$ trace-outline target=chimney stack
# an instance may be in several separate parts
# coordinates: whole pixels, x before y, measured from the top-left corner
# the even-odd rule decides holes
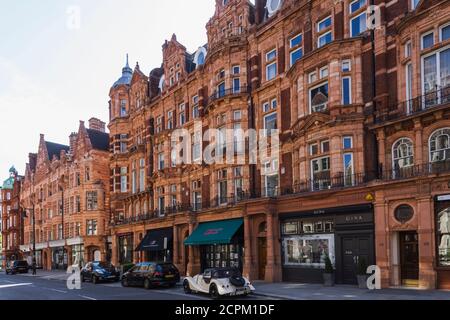
[[[76,144],[78,136],[78,134],[74,132],[75,133],[73,133],[69,136],[70,142],[70,151],[69,151],[72,156],[74,153],[74,151]]]
[[[91,118],[89,121],[89,129],[105,133],[105,122],[104,122],[97,118]]]

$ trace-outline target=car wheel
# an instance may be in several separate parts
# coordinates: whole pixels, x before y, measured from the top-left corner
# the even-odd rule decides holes
[[[183,284],[183,286],[185,294],[191,294],[192,292],[191,287],[190,289],[189,281],[187,280],[185,280]]]
[[[217,286],[214,284],[213,283],[210,287],[210,295],[212,299],[216,300],[220,298],[220,297]]]
[[[97,276],[94,275],[92,278],[92,282],[94,285],[98,284],[98,280]]]
[[[129,286],[127,278],[123,278],[121,282],[123,287],[128,287]]]
[[[151,287],[151,283],[149,279],[145,279],[144,282],[144,288],[147,290],[151,289],[152,285]]]

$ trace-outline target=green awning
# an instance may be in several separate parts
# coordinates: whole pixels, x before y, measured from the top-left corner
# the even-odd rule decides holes
[[[243,219],[234,219],[232,220],[217,221],[215,222],[201,223],[193,233],[185,240],[184,244],[187,246],[210,245],[221,244],[230,244],[233,238],[238,231],[243,225]]]

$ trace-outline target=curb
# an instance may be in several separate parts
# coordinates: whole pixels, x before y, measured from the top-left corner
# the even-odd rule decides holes
[[[294,299],[291,297],[279,295],[271,294],[261,293],[253,292],[252,295],[257,296],[270,298],[281,299],[281,300],[296,301],[300,299]]]

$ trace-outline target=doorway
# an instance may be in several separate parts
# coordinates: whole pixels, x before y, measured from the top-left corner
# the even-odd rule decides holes
[[[267,239],[265,238],[258,238],[258,279],[261,280],[265,280],[265,273],[267,262]]]
[[[352,235],[342,237],[342,266],[340,278],[342,279],[342,283],[345,284],[353,285],[357,284],[357,272],[359,263],[364,259],[366,265],[369,266],[373,263],[372,257],[373,253],[372,237],[369,235],[354,236]]]
[[[419,245],[418,236],[417,232],[401,232],[400,235],[400,252],[401,274],[401,281],[403,286],[414,287],[419,287]]]

